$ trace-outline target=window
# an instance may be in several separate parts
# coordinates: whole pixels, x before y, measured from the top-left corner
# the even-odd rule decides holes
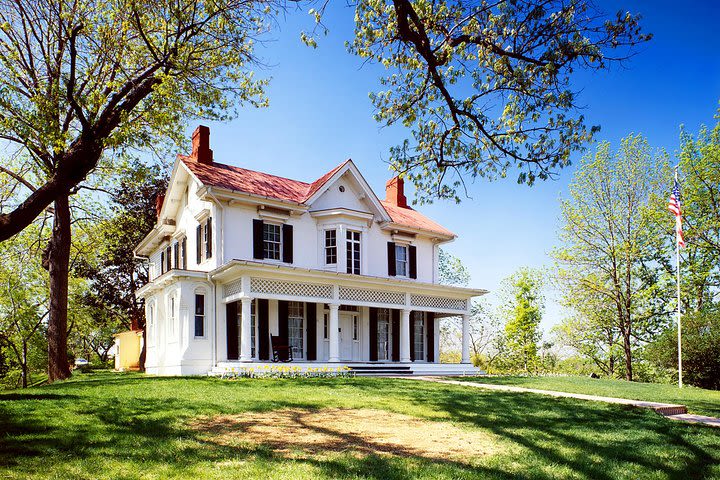
[[[197,226],[196,235],[196,262],[199,264],[206,260],[210,259],[212,256],[212,217],[208,218]]]
[[[414,337],[414,356],[413,360],[425,360],[425,321],[423,312],[414,311],[413,314],[413,323],[412,325]]]
[[[360,274],[360,232],[356,231],[348,230],[346,238],[347,252],[347,273],[354,274]]]
[[[161,274],[165,273],[165,252],[163,251],[161,251],[160,256],[160,274],[163,275]]]
[[[354,315],[352,321],[353,333],[352,337],[355,342],[359,339],[359,320],[357,315]]]
[[[395,244],[395,253],[396,275],[399,276],[408,276],[408,256],[407,254],[408,250],[407,246],[403,245],[399,245]]]
[[[183,269],[187,269],[187,238],[183,237],[180,242],[180,262],[179,268]]]
[[[172,269],[172,251],[171,246],[166,247],[165,256],[165,263],[166,263],[165,267],[165,271],[168,271]]]
[[[391,347],[390,314],[389,309],[383,309],[378,309],[377,318],[377,346],[378,360],[387,360],[391,358],[391,353],[390,349]]]
[[[178,268],[180,268],[180,256],[179,252],[180,248],[178,242],[175,242],[173,246],[173,267],[177,269]]]
[[[170,336],[174,336],[175,328],[175,299],[172,295],[169,300],[168,311],[168,331]]]
[[[329,321],[328,314],[326,313],[324,314],[323,327],[323,338],[328,340],[329,336]]]
[[[304,355],[303,352],[303,333],[304,311],[304,304],[300,302],[289,302],[288,309],[288,339],[289,345],[292,349],[293,358],[302,359]]]
[[[337,262],[337,240],[336,236],[337,234],[336,230],[325,230],[325,265],[335,265]]]
[[[194,333],[195,337],[204,337],[205,335],[204,326],[205,328],[205,296],[202,294],[195,294],[195,302]]]
[[[279,224],[263,223],[263,255],[265,259],[280,260],[281,258],[281,228]]]

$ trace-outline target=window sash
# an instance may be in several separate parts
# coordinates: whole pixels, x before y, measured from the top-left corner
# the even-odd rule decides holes
[[[251,304],[251,357],[256,359],[256,325],[257,327],[255,301],[252,301]]]
[[[360,232],[356,231],[348,230],[346,234],[346,247],[347,257],[346,261],[347,273],[354,274],[360,274],[360,236]]]
[[[337,263],[337,234],[336,230],[325,230],[325,261],[326,265],[333,265]]]
[[[422,312],[415,312],[413,320],[414,346],[414,360],[425,360],[425,320]]]
[[[269,223],[263,223],[263,255],[265,259],[277,260],[281,260],[281,229],[280,225]]]
[[[396,276],[408,276],[408,247],[404,245],[396,245],[395,249],[396,265]]]
[[[195,313],[194,318],[195,322],[194,329],[194,337],[205,337],[205,295],[201,294],[195,294]]]

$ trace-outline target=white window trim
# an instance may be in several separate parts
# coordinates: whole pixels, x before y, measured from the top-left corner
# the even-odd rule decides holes
[[[364,254],[363,247],[365,236],[363,230],[359,229],[347,228],[346,227],[344,237],[344,247],[346,254],[344,269],[344,273],[349,273],[355,275],[362,275],[364,271]],[[359,273],[351,272],[347,272],[347,251],[348,243],[358,244],[358,253],[360,256]],[[347,236],[350,233],[359,233],[359,240],[355,241],[354,239],[348,239]],[[354,260],[353,258],[352,268],[354,271]],[[351,251],[355,251],[352,248]]]
[[[208,338],[207,332],[208,326],[207,320],[208,318],[208,296],[204,289],[195,289],[193,296],[193,305],[192,324],[193,338],[197,340],[203,340]],[[204,297],[203,306],[203,335],[199,336],[195,335],[195,328],[196,306],[196,295],[201,295]]]
[[[339,256],[338,249],[338,242],[339,230],[336,228],[326,228],[322,230],[321,239],[322,237],[322,261],[324,266],[329,267],[337,267],[338,263]],[[335,263],[327,263],[327,249],[330,248],[327,244],[327,236],[328,232],[335,232]]]

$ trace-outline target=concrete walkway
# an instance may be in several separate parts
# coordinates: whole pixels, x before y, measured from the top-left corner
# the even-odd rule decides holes
[[[569,398],[625,405],[641,408],[651,409],[656,412],[673,420],[691,423],[697,423],[716,427],[720,427],[720,418],[689,414],[685,405],[671,404],[591,395],[537,389],[514,386],[452,380],[433,377],[412,376],[402,378],[440,383],[493,390],[526,393],[532,393],[557,397]]]

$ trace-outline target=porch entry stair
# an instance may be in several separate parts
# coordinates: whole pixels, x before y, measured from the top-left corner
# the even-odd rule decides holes
[[[393,362],[340,362],[340,363],[296,361],[286,363],[225,361],[227,362],[220,362],[207,375],[218,377],[235,374],[251,369],[255,372],[261,372],[266,369],[274,367],[288,367],[299,368],[303,372],[309,369],[321,369],[326,368],[330,370],[346,367],[356,376],[454,376],[483,375],[485,372],[474,366],[467,364],[424,363],[418,362],[405,363]]]

